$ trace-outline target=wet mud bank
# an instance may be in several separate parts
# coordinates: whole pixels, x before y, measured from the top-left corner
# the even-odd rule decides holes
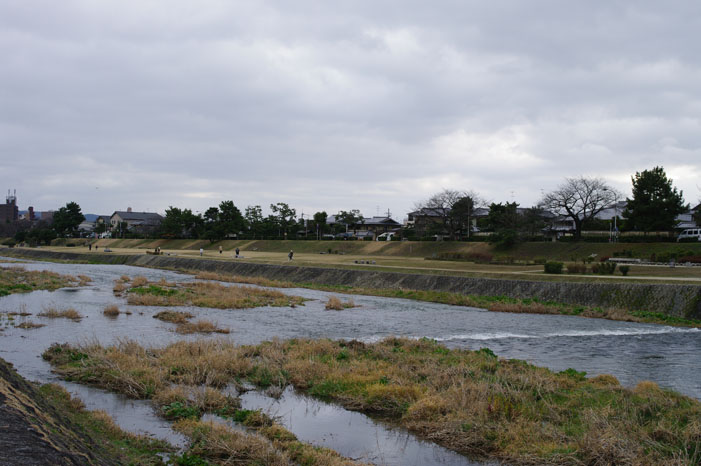
[[[105,253],[63,253],[33,249],[1,249],[0,255],[38,259],[48,259],[175,269],[189,269],[265,278],[303,284],[334,285],[382,289],[406,289],[448,292],[482,296],[504,296],[523,299],[538,299],[576,305],[623,309],[633,311],[639,310],[664,313],[672,316],[697,319],[701,317],[701,286],[691,285],[662,284],[554,282],[463,277],[383,272],[283,265],[257,264],[238,261],[222,261],[170,256],[136,255],[121,255]]]
[[[65,419],[65,415],[51,403],[43,397],[36,386],[18,375],[9,363],[0,358],[0,417],[2,421],[0,427],[0,464],[34,465],[47,464],[80,465],[88,464],[101,465],[120,464],[117,460],[99,456],[100,446],[80,432],[79,428]]]

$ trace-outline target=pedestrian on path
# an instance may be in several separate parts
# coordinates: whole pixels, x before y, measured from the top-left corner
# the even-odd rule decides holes
[[[222,254],[223,250],[222,246],[220,244],[219,249],[219,254]]]
[[[288,259],[290,262],[293,258],[294,253],[291,249],[288,255]]]
[[[203,252],[204,252],[203,248],[200,248],[199,251],[199,255],[202,256],[203,256]]]
[[[239,256],[240,251],[239,247],[236,247],[235,252],[235,257],[238,258]]]

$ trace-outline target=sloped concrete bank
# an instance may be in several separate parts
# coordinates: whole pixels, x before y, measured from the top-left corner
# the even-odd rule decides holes
[[[534,298],[576,305],[595,306],[659,312],[678,317],[701,319],[701,286],[695,285],[615,283],[585,283],[514,280],[397,273],[284,265],[253,264],[240,261],[220,261],[171,256],[135,255],[117,255],[101,253],[63,253],[33,249],[14,249],[0,249],[0,255],[18,257],[129,265],[159,268],[187,269],[226,273],[247,276],[255,276],[303,284],[342,285],[357,287],[386,289],[401,288],[406,289],[440,291],[485,296],[506,296],[514,298]]]

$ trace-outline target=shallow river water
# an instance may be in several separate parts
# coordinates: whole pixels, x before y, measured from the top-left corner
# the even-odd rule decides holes
[[[22,310],[36,314],[46,307],[73,308],[85,316],[80,322],[31,316],[15,318],[15,324],[25,319],[47,325],[41,328],[29,330],[18,329],[4,318],[0,321],[0,357],[11,362],[24,377],[42,382],[57,381],[40,355],[53,342],[77,343],[95,340],[106,346],[122,338],[134,339],[143,344],[161,346],[181,339],[228,338],[240,344],[252,344],[278,337],[284,339],[296,337],[346,339],[373,341],[389,336],[424,337],[435,339],[450,347],[477,349],[487,346],[500,357],[522,359],[557,371],[573,368],[591,376],[604,373],[613,374],[626,386],[632,386],[642,380],[650,380],[701,400],[701,330],[563,316],[498,313],[472,308],[379,297],[351,296],[357,308],[339,312],[324,310],[328,296],[340,294],[301,289],[285,289],[280,291],[309,298],[303,307],[232,310],[192,308],[186,309],[198,317],[212,320],[232,331],[228,336],[184,336],[173,332],[173,325],[151,317],[164,308],[128,306],[124,298],[115,297],[112,292],[114,280],[123,275],[133,276],[142,275],[150,280],[189,281],[194,277],[167,271],[126,266],[21,262],[29,270],[50,270],[65,274],[90,276],[93,281],[86,287],[12,295],[0,298],[0,312],[16,312]],[[130,430],[145,431],[182,445],[183,439],[170,431],[166,422],[155,417],[143,422],[138,421],[149,408],[145,402],[128,401],[95,389],[65,384],[85,401],[89,408],[105,409],[112,414],[122,412],[117,422]],[[129,310],[131,315],[120,314],[116,319],[105,317],[101,311],[109,304],[117,304],[122,311]],[[377,464],[402,464],[387,459],[379,452],[359,456],[367,459],[378,458]],[[438,456],[433,464],[467,464]],[[266,408],[281,409],[270,400]],[[379,438],[387,433],[375,433],[374,443]],[[353,457],[353,451],[341,453]],[[4,268],[14,264],[0,263]],[[256,398],[257,408],[263,402]],[[326,412],[317,406],[316,412]],[[293,399],[291,393],[284,400]]]

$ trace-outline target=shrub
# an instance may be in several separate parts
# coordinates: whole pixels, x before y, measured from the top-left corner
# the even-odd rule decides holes
[[[613,262],[603,262],[605,263],[593,264],[592,267],[592,272],[596,274],[605,275],[612,275],[617,267],[617,264]]]
[[[562,262],[550,261],[549,261],[544,264],[544,272],[548,274],[561,274],[564,265]]]
[[[688,262],[691,263],[701,263],[701,255],[686,255],[678,258],[679,262],[684,263]]]
[[[567,273],[570,274],[586,274],[587,272],[587,268],[586,264],[578,264],[574,263],[576,264],[568,264],[567,267]]]
[[[630,266],[625,265],[621,265],[619,268],[620,271],[623,276],[627,276],[630,269]]]

